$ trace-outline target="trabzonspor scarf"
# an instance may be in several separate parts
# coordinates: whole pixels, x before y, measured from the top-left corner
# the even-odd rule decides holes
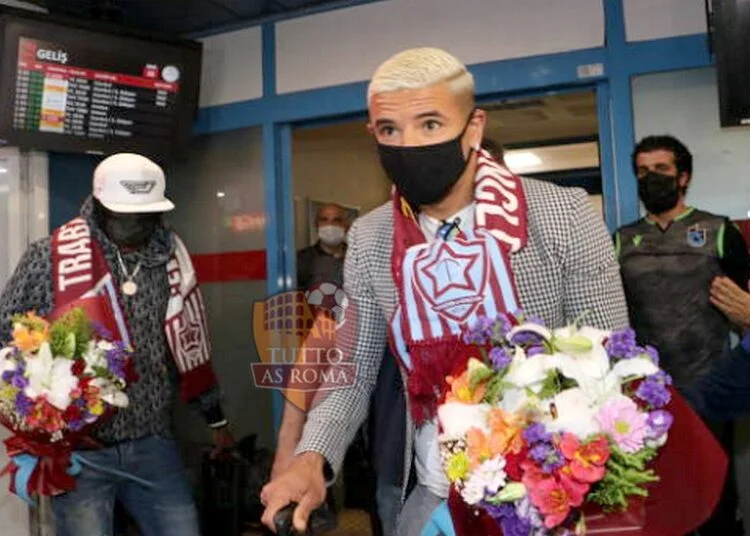
[[[166,266],[170,288],[170,293],[164,327],[170,350],[181,378],[181,395],[186,400],[192,400],[214,387],[216,382],[210,360],[210,342],[202,296],[198,287],[195,271],[186,248],[178,236],[174,233],[175,251]],[[102,297],[112,309],[104,313],[115,326],[120,340],[127,344],[137,345],[138,341],[131,341],[127,322],[117,289],[100,246],[93,238],[87,222],[79,217],[57,229],[52,236],[52,251],[54,298],[55,310],[59,311],[70,305],[92,297]]]
[[[393,198],[394,218],[394,235],[392,257],[393,276],[398,290],[398,304],[391,321],[390,334],[394,351],[407,371],[409,399],[413,418],[418,425],[434,416],[445,385],[445,378],[463,365],[458,361],[467,359],[467,346],[462,339],[463,329],[474,322],[479,315],[493,317],[502,312],[513,312],[519,308],[515,282],[510,266],[510,254],[524,247],[527,240],[527,209],[521,180],[492,159],[488,152],[479,150],[475,183],[475,226],[463,229],[453,238],[427,241],[409,204],[395,190]]]

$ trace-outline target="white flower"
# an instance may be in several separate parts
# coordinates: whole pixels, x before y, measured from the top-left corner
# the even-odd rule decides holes
[[[106,357],[104,352],[92,341],[82,357],[86,364],[84,372],[87,374],[94,374],[94,367],[107,367]]]
[[[572,388],[561,392],[553,398],[551,402],[555,407],[555,414],[549,411],[542,421],[549,432],[570,432],[580,439],[584,439],[600,431],[600,427],[595,417],[599,410],[599,406],[580,388]]]
[[[503,396],[497,405],[506,412],[515,414],[516,413],[521,413],[526,408],[536,406],[538,399],[537,397],[530,397],[526,389],[522,388],[510,387],[503,392]]]
[[[644,443],[648,448],[658,449],[662,447],[666,444],[668,437],[668,432],[658,438],[654,439],[646,439]]]
[[[461,495],[465,502],[470,505],[478,504],[485,496],[485,492],[484,483],[476,479],[472,476],[464,485],[461,491]]]
[[[121,390],[114,383],[102,378],[98,378],[92,381],[92,385],[99,388],[101,397],[104,402],[112,406],[120,408],[124,408],[128,406],[129,400],[126,394]]]
[[[539,354],[528,358],[522,348],[516,347],[513,358],[503,381],[516,387],[522,389],[528,388],[535,392],[539,392],[544,381],[551,366],[548,360],[549,356],[544,354]]]
[[[489,432],[486,416],[490,409],[489,404],[466,404],[458,402],[449,402],[442,405],[438,408],[438,416],[442,429],[441,440],[450,440],[459,439],[465,437],[469,429],[474,428],[478,428],[487,434]]]
[[[506,484],[507,476],[504,470],[506,462],[503,457],[497,457],[484,462],[474,471],[466,482],[460,494],[468,504],[473,505],[481,501],[487,493],[494,495]]]
[[[16,361],[12,357],[15,350],[11,347],[8,347],[0,349],[0,374],[11,371],[15,371],[17,367]]]
[[[506,484],[507,476],[505,471],[506,461],[504,457],[497,457],[488,460],[481,464],[477,469],[474,474],[485,481],[486,490],[491,494],[495,494]]]
[[[70,405],[71,401],[70,393],[78,387],[78,380],[72,372],[73,360],[53,357],[48,343],[43,343],[36,356],[28,358],[26,362],[26,370],[25,374],[29,380],[29,384],[24,391],[29,398],[35,399],[41,396],[45,396],[51,405],[63,411]]]
[[[104,352],[108,352],[114,349],[115,345],[109,341],[104,340],[100,340],[95,343],[95,345],[99,350]]]

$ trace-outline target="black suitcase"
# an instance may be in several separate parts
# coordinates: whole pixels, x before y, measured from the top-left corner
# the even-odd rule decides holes
[[[205,452],[202,459],[201,480],[199,499],[199,505],[201,528],[201,534],[208,536],[241,536],[244,531],[243,508],[243,496],[246,466],[246,462],[234,453],[226,453],[213,459],[210,452]]]

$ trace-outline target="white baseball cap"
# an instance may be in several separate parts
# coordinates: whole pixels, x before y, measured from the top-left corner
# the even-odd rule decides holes
[[[108,157],[99,164],[94,172],[93,195],[101,204],[112,212],[123,213],[146,213],[165,212],[174,209],[174,204],[165,197],[165,175],[160,166],[143,156],[131,153],[120,153]]]

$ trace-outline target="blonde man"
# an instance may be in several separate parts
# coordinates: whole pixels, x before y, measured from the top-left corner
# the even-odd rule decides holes
[[[418,48],[399,53],[378,67],[368,89],[369,129],[377,142],[382,166],[395,186],[392,200],[358,220],[351,228],[344,275],[345,289],[357,309],[357,332],[341,335],[358,369],[357,388],[332,392],[309,413],[296,457],[287,470],[263,488],[264,522],[272,527],[274,515],[291,502],[297,503],[293,521],[298,530],[305,528],[310,512],[324,500],[326,483],[337,474],[346,448],[365,416],[389,333],[400,361],[408,400],[404,484],[413,470],[417,484],[404,503],[396,534],[412,536],[420,534],[436,507],[447,497],[448,485],[440,464],[435,413],[442,378],[456,368],[456,345],[462,345],[461,330],[482,314],[492,315],[520,307],[556,328],[587,312],[587,321],[604,329],[627,326],[627,313],[617,262],[606,230],[583,191],[516,177],[481,148],[487,114],[475,106],[473,77],[459,60],[438,48]]]

